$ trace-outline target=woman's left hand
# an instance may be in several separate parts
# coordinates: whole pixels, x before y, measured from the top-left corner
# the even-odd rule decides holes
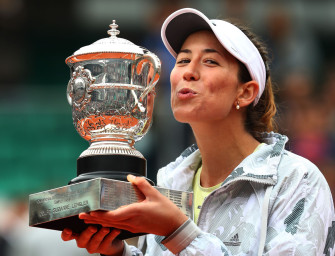
[[[122,255],[124,248],[124,242],[116,238],[120,234],[120,230],[114,229],[111,232],[109,228],[103,228],[99,230],[94,226],[90,226],[79,234],[73,233],[69,228],[65,228],[61,234],[61,238],[65,241],[76,240],[77,246],[80,248],[85,248],[90,254],[94,253],[98,253],[106,255]]]
[[[83,213],[79,214],[79,218],[84,220],[88,224],[99,224],[105,227],[111,227],[124,230],[127,230],[133,233],[149,233],[163,236],[167,236],[171,234],[186,221],[187,221],[188,217],[182,213],[180,209],[176,205],[147,182],[145,178],[141,177],[136,177],[132,175],[128,175],[127,179],[143,193],[144,197],[143,201],[124,206],[112,211],[96,211],[88,213]]]

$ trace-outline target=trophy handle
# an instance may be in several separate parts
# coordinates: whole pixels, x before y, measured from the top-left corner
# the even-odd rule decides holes
[[[140,58],[137,60],[139,61],[143,59],[149,60],[153,65],[154,71],[152,77],[152,78],[149,84],[144,90],[140,96],[139,98],[139,102],[142,102],[143,100],[147,95],[154,87],[157,83],[160,77],[161,69],[161,63],[159,59],[156,55],[149,52],[145,54]]]
[[[82,110],[89,101],[90,101],[92,89],[91,86],[95,81],[95,78],[93,78],[90,71],[82,66],[78,66],[73,73],[71,78],[68,84],[67,91],[67,99],[69,104],[72,105],[79,110]]]

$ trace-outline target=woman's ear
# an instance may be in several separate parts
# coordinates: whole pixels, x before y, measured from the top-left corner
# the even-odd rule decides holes
[[[252,80],[253,81],[250,81],[241,85],[240,89],[240,93],[239,93],[237,98],[240,107],[246,107],[252,103],[255,99],[258,94],[259,89],[259,85],[258,84],[256,81]]]

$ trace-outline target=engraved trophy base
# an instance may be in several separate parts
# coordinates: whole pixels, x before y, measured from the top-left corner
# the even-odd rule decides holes
[[[77,176],[69,182],[69,185],[73,184],[98,178],[103,178],[127,182],[127,175],[131,174],[135,176],[140,176],[146,178],[151,185],[155,184],[146,177],[146,159],[138,155],[126,155],[104,154],[102,155],[85,155],[77,159]],[[73,232],[82,232],[88,225],[79,220],[78,216],[72,216],[64,219],[52,221],[53,222],[46,224],[54,229],[59,227],[57,226],[71,225]],[[125,230],[122,230],[119,236],[120,239],[124,239],[141,235],[143,234],[134,234]],[[115,198],[123,195],[115,195]]]
[[[78,234],[88,227],[82,220],[78,218],[78,214],[82,212],[87,212],[99,210],[107,211],[116,209],[122,206],[141,201],[144,199],[143,194],[135,187],[131,183],[122,181],[100,178],[85,181],[30,195],[29,198],[29,226],[37,227],[62,231],[65,228],[69,228]],[[193,217],[193,193],[154,187],[161,193],[177,205],[184,214],[191,218]],[[122,230],[118,237],[121,240],[144,234],[135,234],[128,231]]]

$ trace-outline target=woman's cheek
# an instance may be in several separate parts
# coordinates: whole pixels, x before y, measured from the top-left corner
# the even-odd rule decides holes
[[[177,67],[174,67],[171,72],[170,75],[171,90],[172,89],[174,88],[172,87],[175,87],[179,79],[179,74],[177,69],[175,68]]]
[[[175,67],[171,72],[170,78],[171,94],[171,105],[173,105],[174,98],[176,94],[176,89],[178,80],[177,75],[175,71]]]

